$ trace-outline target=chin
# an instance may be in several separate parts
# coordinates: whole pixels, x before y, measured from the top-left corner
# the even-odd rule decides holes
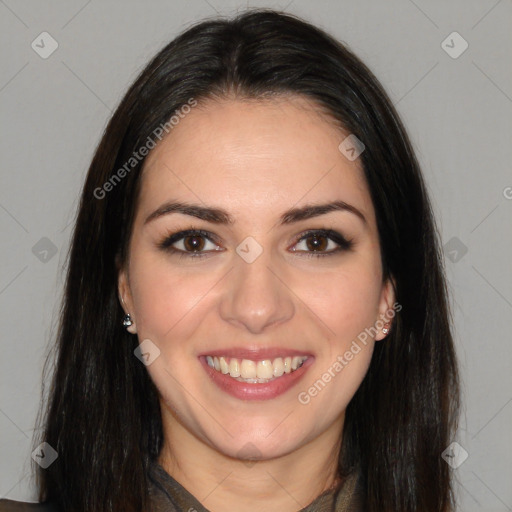
[[[312,431],[308,437],[304,436],[303,428],[297,427],[297,432],[293,432],[293,427],[283,425],[278,426],[282,418],[278,421],[272,421],[272,428],[267,421],[263,425],[251,424],[252,428],[247,430],[247,424],[243,432],[241,429],[231,429],[237,434],[232,437],[224,432],[220,439],[218,436],[208,437],[207,441],[214,449],[228,457],[247,461],[264,460],[268,460],[287,455],[297,450],[308,442],[309,438],[315,437]]]

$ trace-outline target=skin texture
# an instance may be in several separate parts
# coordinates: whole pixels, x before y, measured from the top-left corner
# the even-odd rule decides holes
[[[256,502],[261,510],[299,511],[333,484],[345,409],[367,372],[375,342],[386,336],[379,331],[329,383],[305,405],[300,403],[297,394],[308,390],[349,348],[360,333],[376,324],[392,307],[395,298],[389,281],[383,282],[378,236],[374,210],[358,159],[351,162],[337,148],[346,135],[309,100],[295,96],[259,100],[221,99],[202,102],[183,118],[147,157],[143,170],[141,190],[130,243],[129,260],[119,275],[119,297],[135,323],[130,329],[141,340],[150,339],[160,350],[160,355],[147,368],[160,393],[165,442],[158,462],[212,512],[228,511],[249,512]],[[301,350],[315,357],[302,380],[283,395],[264,401],[242,401],[223,392],[212,383],[198,359],[198,354],[230,347],[277,347]],[[225,209],[236,221],[231,225],[220,225],[179,213],[166,214],[145,224],[145,218],[170,199]],[[206,258],[181,257],[157,246],[170,234],[190,228],[208,230],[217,240],[202,239]],[[333,229],[354,243],[350,249],[322,257],[308,257],[316,247],[298,239],[307,229]],[[289,208],[337,200],[350,204],[364,215],[366,223],[350,211],[336,211],[288,225],[279,225],[279,217]],[[249,264],[234,250],[249,235],[263,247],[262,255]],[[321,250],[329,251],[337,247],[336,242],[321,237]],[[242,461],[241,453],[258,454],[259,462]],[[185,250],[183,238],[173,246]]]

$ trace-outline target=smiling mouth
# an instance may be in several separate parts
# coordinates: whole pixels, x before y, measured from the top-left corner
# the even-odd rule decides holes
[[[207,355],[206,362],[211,368],[220,373],[228,376],[240,382],[249,383],[265,383],[270,382],[286,374],[292,373],[301,367],[308,358],[308,356],[278,357],[274,359],[269,359],[256,361],[248,359],[240,359],[221,356],[213,356]]]

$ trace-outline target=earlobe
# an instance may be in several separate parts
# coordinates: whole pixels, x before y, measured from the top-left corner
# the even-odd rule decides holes
[[[393,277],[389,277],[382,287],[381,298],[379,306],[379,318],[376,323],[379,330],[375,338],[376,341],[382,340],[388,335],[391,330],[395,313],[395,282]]]
[[[137,334],[136,328],[135,321],[132,319],[130,314],[126,314],[122,322],[123,326],[125,327],[127,331],[133,334]]]
[[[125,314],[124,318],[121,320],[122,324],[126,329],[129,333],[135,334],[137,333],[135,321],[133,317],[133,310],[130,289],[127,276],[124,270],[120,270],[118,278],[118,297]]]

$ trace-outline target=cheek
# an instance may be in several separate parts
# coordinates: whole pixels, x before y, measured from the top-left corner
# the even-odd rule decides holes
[[[332,422],[340,412],[345,410],[366,375],[372,357],[374,345],[372,328],[378,318],[378,306],[380,295],[380,282],[367,272],[357,272],[353,268],[351,272],[339,272],[329,277],[324,277],[315,283],[320,287],[308,292],[308,305],[323,321],[329,328],[328,336],[318,342],[317,363],[304,384],[298,391],[297,398],[300,404],[311,407],[313,411],[322,411],[322,424]]]
[[[189,320],[196,316],[201,309],[207,303],[204,299],[215,284],[215,279],[203,272],[195,274],[191,272],[181,273],[175,269],[171,270],[168,264],[155,258],[146,260],[144,265],[133,262],[131,273],[132,289],[135,308],[137,315],[136,319],[139,336],[153,338],[164,341],[166,337],[179,331],[181,336],[186,335],[183,329],[191,328],[197,323]]]
[[[297,284],[297,295],[305,298],[304,302],[326,325],[329,329],[328,334],[332,344],[342,347],[357,336],[362,331],[373,326],[378,318],[378,313],[381,291],[381,275],[371,267],[359,265],[352,265],[338,271],[315,275],[314,280],[301,280]]]

